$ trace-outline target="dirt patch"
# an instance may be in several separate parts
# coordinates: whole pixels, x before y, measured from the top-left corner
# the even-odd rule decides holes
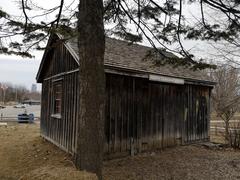
[[[31,179],[38,180],[69,180],[67,179],[76,180],[96,180],[97,178],[96,176],[86,172],[81,172],[74,169],[70,167],[62,167],[46,166],[48,167],[44,167],[36,169],[25,175],[18,180],[33,180]]]
[[[220,179],[224,180],[229,179],[240,179],[240,161],[238,160],[240,156],[240,152],[229,149],[213,150],[203,147],[199,145],[193,145],[189,146],[184,146],[173,148],[169,148],[161,152],[142,154],[135,157],[131,157],[109,161],[105,163],[104,171],[105,179],[113,179],[118,180],[123,179],[142,180],[148,179],[152,180],[165,179],[175,179],[173,180],[192,179],[204,180],[209,179]]]
[[[145,153],[134,157],[129,157],[107,161],[104,162],[103,175],[104,179],[109,180],[124,180],[128,179],[137,180],[182,179],[205,179],[240,179],[240,151],[235,151],[232,149],[221,148],[223,149],[211,149],[198,145],[192,145],[190,146],[182,146],[173,148],[169,148],[158,152]],[[0,127],[0,180],[13,180],[17,179],[28,180],[37,180],[42,179],[46,180],[57,179],[63,180],[72,179],[79,179],[90,180],[97,178],[93,175],[86,172],[77,171],[72,162],[71,156],[68,155],[55,146],[42,139],[39,135],[39,124],[16,124],[5,127]]]

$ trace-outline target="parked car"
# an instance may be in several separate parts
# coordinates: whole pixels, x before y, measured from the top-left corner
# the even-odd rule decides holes
[[[26,108],[26,105],[24,104],[18,104],[13,107],[15,108]]]
[[[34,121],[34,114],[30,113],[32,114],[27,114],[27,112],[25,112],[21,114],[18,114],[18,123],[33,123]]]

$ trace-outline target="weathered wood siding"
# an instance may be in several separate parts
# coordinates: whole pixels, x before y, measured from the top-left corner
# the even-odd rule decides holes
[[[148,150],[159,149],[185,143],[189,143],[202,140],[208,140],[209,96],[210,91],[209,87],[198,86],[194,85],[177,85],[162,83],[157,83],[150,81],[147,79],[109,74],[107,77],[107,82],[106,89],[107,93],[105,134],[106,138],[105,152],[112,154],[122,152],[130,152],[132,147],[136,153]]]
[[[210,90],[208,87],[196,86],[192,85],[188,85],[186,86],[185,95],[185,111],[186,115],[185,120],[185,142],[188,143],[199,141],[204,139],[208,139],[209,121],[210,123],[209,117],[210,119]]]
[[[46,59],[47,57],[46,66],[48,68],[43,69],[42,76],[44,76],[44,78],[51,77],[55,75],[58,75],[64,72],[66,72],[77,69],[78,68],[78,64],[77,63],[65,46],[60,42],[55,42],[55,44],[50,45],[55,48],[50,49],[48,53]]]
[[[189,84],[181,85],[177,85],[150,81],[147,79],[129,76],[106,73],[106,110],[105,133],[105,144],[104,149],[106,156],[134,153],[164,148],[181,144],[194,142],[208,139],[210,88],[202,86]],[[42,85],[41,131],[42,136],[68,152],[74,153],[76,146],[76,135],[78,108],[78,95],[79,89],[78,84],[78,71],[72,71],[77,69],[78,65],[64,46],[60,45],[55,48],[50,57],[48,69],[45,72],[45,79]],[[62,100],[61,117],[56,117],[52,116],[53,109],[53,87],[55,83],[61,83],[62,87]],[[62,73],[71,71],[71,73]]]
[[[66,48],[62,44],[58,44],[55,48],[51,53],[50,56],[48,69],[45,70],[45,79],[42,84],[42,97],[41,120],[41,135],[53,143],[57,145],[68,152],[73,152],[75,147],[76,139],[76,126],[77,120],[76,122],[78,111],[77,113],[78,101],[78,72],[74,72],[78,67],[78,65]],[[53,112],[53,96],[54,92],[53,87],[54,83],[61,83],[62,87],[62,97],[61,118],[52,116]],[[73,71],[72,73],[67,74],[63,74],[63,72],[68,72]]]

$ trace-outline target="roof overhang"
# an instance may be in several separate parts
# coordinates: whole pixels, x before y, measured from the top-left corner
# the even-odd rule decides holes
[[[105,64],[105,72],[109,73],[113,73],[122,75],[126,75],[131,76],[145,78],[149,79],[151,81],[167,83],[183,85],[184,84],[192,84],[204,86],[214,87],[217,83],[212,81],[202,80],[188,78],[184,77],[176,76],[171,76],[163,74],[157,73],[152,73],[145,71],[127,68],[118,67],[110,65]]]

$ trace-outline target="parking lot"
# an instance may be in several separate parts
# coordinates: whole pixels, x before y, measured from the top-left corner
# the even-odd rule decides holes
[[[2,109],[0,109],[0,120],[3,120],[1,121],[8,119],[13,120],[17,118],[18,114],[20,114],[26,112],[28,114],[32,114],[30,113],[34,114],[35,117],[38,118],[40,117],[40,105],[28,105],[30,106],[26,106],[26,108],[14,108],[14,106],[6,106],[6,108]]]

